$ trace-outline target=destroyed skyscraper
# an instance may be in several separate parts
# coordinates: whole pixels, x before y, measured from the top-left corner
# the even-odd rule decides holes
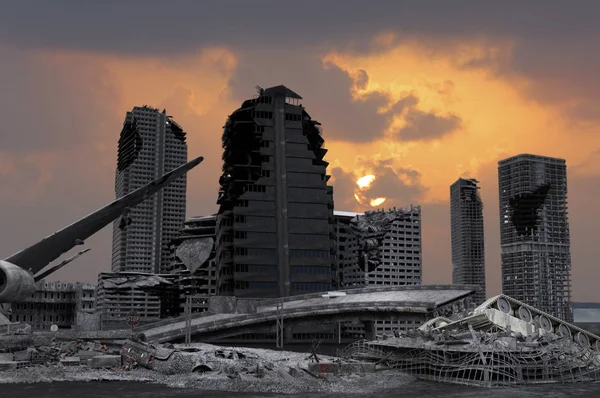
[[[475,285],[480,287],[474,298],[475,303],[480,304],[486,299],[484,241],[483,205],[479,192],[478,181],[474,179],[467,179],[459,178],[450,188],[451,228],[452,254],[452,283],[459,285]]]
[[[396,208],[387,210],[368,211],[363,214],[358,214],[349,222],[356,240],[356,262],[351,267],[346,264],[342,274],[342,282],[344,287],[361,287],[377,285],[419,285],[421,281],[421,266],[422,262],[421,253],[421,207],[411,205],[409,209]],[[346,257],[353,254],[345,253]]]
[[[329,177],[326,173],[327,162],[323,159],[326,153],[319,123],[312,119],[300,103],[301,97],[285,86],[278,86],[266,89],[259,88],[259,93],[255,98],[244,101],[241,107],[229,116],[223,131],[223,173],[220,178],[219,207],[217,226],[217,285],[219,294],[230,294],[240,297],[279,297],[330,290],[332,285],[333,213],[333,189],[327,183]]]
[[[341,284],[342,288],[365,287],[375,287],[387,285],[400,286],[420,285],[422,276],[421,206],[411,205],[408,209],[396,208],[387,210],[368,211],[363,214],[358,214],[348,222],[352,232],[351,236],[340,236],[338,240],[344,237],[346,244],[338,246],[337,253],[339,257],[343,256],[343,262],[339,262],[341,278]],[[376,333],[391,335],[395,329],[405,330],[415,326],[416,319],[411,318],[398,321],[382,320],[376,320],[374,325]],[[362,322],[345,323],[344,334],[358,336],[365,334],[365,328]],[[342,229],[345,235],[350,235],[347,226]],[[340,213],[337,224],[343,221]]]
[[[522,154],[500,161],[498,169],[499,183],[502,274],[502,285],[503,293],[531,305],[568,322],[572,320],[570,303],[571,295],[571,271],[570,234],[567,207],[567,185],[566,162],[562,159],[526,154]]]
[[[128,214],[114,223],[113,236],[112,272],[127,271],[157,273],[164,272],[170,263],[169,243],[179,232],[185,220],[186,204],[186,176],[183,176],[139,205],[131,209]],[[118,144],[118,151],[115,189],[117,198],[123,196],[187,162],[187,153],[186,134],[179,125],[168,116],[165,110],[161,112],[157,109],[146,106],[134,107],[132,111],[127,113]]]

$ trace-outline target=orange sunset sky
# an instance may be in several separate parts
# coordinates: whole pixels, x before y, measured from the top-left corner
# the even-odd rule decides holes
[[[501,293],[497,160],[524,152],[567,159],[574,301],[599,301],[600,247],[598,243],[600,182],[600,50],[600,2],[526,1],[368,1],[231,1],[113,1],[81,3],[58,0],[51,6],[41,1],[26,0],[9,2],[0,15],[0,258],[7,256],[113,200],[117,142],[126,111],[143,104],[164,108],[188,132],[188,157],[205,156],[205,162],[188,174],[188,216],[215,213],[221,162],[221,135],[226,116],[255,94],[255,85],[266,87],[283,84],[300,94],[309,115],[323,124],[336,210],[363,211],[371,208],[372,199],[387,198],[379,207],[423,205],[423,283],[451,283],[449,187],[461,175],[479,179],[484,203],[488,295]],[[110,270],[112,228],[106,228],[85,243],[93,251],[53,275],[53,279],[95,281],[98,273]],[[369,175],[370,185],[356,183],[359,178]]]

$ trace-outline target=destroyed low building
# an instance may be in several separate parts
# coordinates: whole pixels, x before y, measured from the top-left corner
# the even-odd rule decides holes
[[[20,322],[30,324],[33,330],[50,330],[51,325],[56,325],[59,329],[72,328],[83,322],[84,314],[93,312],[95,307],[95,285],[80,283],[50,282],[42,280],[36,283],[36,291],[23,302],[15,303],[11,305],[10,318],[11,322],[19,323]]]
[[[100,273],[98,278],[97,297],[97,309],[101,317],[101,326],[103,330],[128,328],[125,319],[131,311],[136,311],[140,318],[142,324],[157,321],[165,315],[162,308],[172,308],[171,302],[178,297],[178,289],[173,275],[160,275],[144,273],[126,272],[119,273]]]
[[[430,320],[417,329],[406,333],[397,333],[395,337],[373,341],[358,341],[340,352],[341,356],[376,361],[411,374],[421,379],[450,383],[483,386],[487,387],[547,383],[568,383],[600,381],[600,337],[508,296],[500,295],[488,300],[465,317],[459,313],[454,315],[455,320],[442,316]]]
[[[187,220],[184,227],[180,233],[171,243],[171,247],[173,259],[170,272],[177,276],[179,295],[175,310],[179,315],[185,312],[186,301],[190,304],[192,313],[203,312],[208,309],[208,297],[216,295],[216,282],[215,241],[216,214],[207,216],[193,217]]]

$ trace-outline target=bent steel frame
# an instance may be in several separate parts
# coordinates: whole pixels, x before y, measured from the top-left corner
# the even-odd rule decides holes
[[[439,317],[428,321],[419,328],[399,337],[378,341],[360,341],[339,352],[341,356],[377,361],[413,374],[422,379],[459,384],[477,385],[485,387],[555,382],[568,383],[600,380],[600,337],[509,297],[500,295],[486,301],[469,315],[453,322],[449,318]]]

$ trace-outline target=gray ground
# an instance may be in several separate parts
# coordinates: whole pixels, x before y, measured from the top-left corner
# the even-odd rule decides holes
[[[233,391],[247,393],[272,393],[287,394],[317,392],[322,393],[370,393],[391,388],[399,388],[413,381],[412,377],[393,371],[381,371],[374,373],[359,375],[330,376],[325,379],[321,380],[304,373],[298,373],[295,377],[283,372],[271,372],[260,378],[248,375],[242,375],[233,379],[222,373],[191,374],[179,375],[165,375],[145,369],[137,369],[133,371],[116,371],[89,369],[81,367],[64,367],[60,365],[53,365],[0,373],[0,383],[19,384],[16,390],[25,388],[23,384],[56,382],[111,381],[148,382],[179,389],[210,390],[227,392]],[[7,384],[0,386],[0,392],[8,391]]]
[[[270,363],[269,370],[260,378],[254,374],[245,372],[232,372],[227,362],[237,362],[222,359],[223,364],[211,372],[168,375],[141,368],[130,371],[120,370],[101,370],[80,366],[72,367],[59,364],[33,367],[26,369],[0,372],[0,398],[40,397],[61,398],[67,396],[98,397],[226,397],[253,397],[286,396],[319,398],[352,396],[359,397],[473,397],[523,397],[527,398],[548,397],[561,398],[565,397],[594,398],[600,397],[600,383],[558,384],[489,389],[439,383],[416,381],[413,377],[394,370],[381,370],[374,373],[331,375],[316,378],[299,369],[306,369],[310,361],[307,354],[261,349],[237,348],[250,358]],[[228,349],[199,343],[206,356],[214,357],[213,348]],[[322,355],[321,360],[328,361],[335,360]]]
[[[600,396],[600,384],[552,385],[543,385],[509,389],[488,389],[414,381],[397,388],[371,393],[359,392],[355,394],[341,393],[301,393],[289,395],[285,395],[270,393],[260,393],[209,391],[205,389],[185,388],[175,388],[158,384],[123,382],[89,382],[17,384],[5,384],[0,387],[0,398],[54,398],[75,397],[98,398],[110,397],[129,398],[164,398],[168,397],[181,398],[201,397],[206,398],[242,397],[247,398],[270,397],[341,398],[348,397],[365,398],[369,397],[388,398],[396,397],[410,398],[414,397],[441,398],[465,397],[470,398],[480,397],[485,398],[543,398],[565,398],[569,397],[586,398],[596,398]]]

